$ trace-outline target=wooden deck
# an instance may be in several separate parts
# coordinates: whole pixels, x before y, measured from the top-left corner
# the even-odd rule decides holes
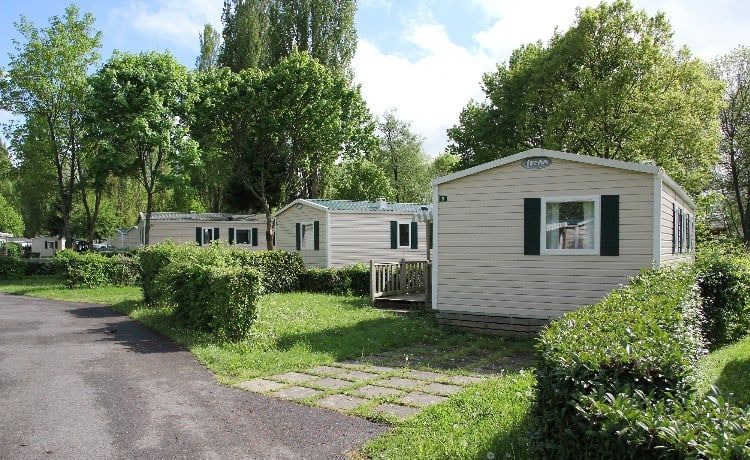
[[[396,294],[378,297],[374,299],[373,304],[376,308],[404,311],[423,310],[427,308],[425,301],[425,293],[414,293],[412,294]]]

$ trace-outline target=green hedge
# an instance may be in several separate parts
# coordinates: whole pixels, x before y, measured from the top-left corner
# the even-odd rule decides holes
[[[692,270],[687,267],[646,272],[634,278],[628,286],[614,291],[597,304],[580,309],[552,322],[540,335],[537,347],[539,358],[537,373],[537,402],[534,413],[537,420],[539,445],[544,457],[627,457],[627,452],[611,451],[616,442],[593,435],[601,428],[590,412],[587,398],[597,395],[626,393],[637,389],[657,399],[673,394],[692,394],[695,380],[694,367],[698,358],[706,352],[701,331],[700,299]]]
[[[346,295],[365,296],[369,295],[370,273],[369,267],[362,264],[355,265],[338,269],[332,268],[320,269],[322,268],[314,268],[305,270],[301,273],[299,278],[300,290],[307,292],[325,293],[339,295]]]
[[[55,258],[59,264],[63,266],[68,286],[72,288],[87,288],[111,285],[130,285],[137,284],[140,278],[140,266],[137,258],[122,256],[107,257],[94,253],[76,253],[69,250],[56,252]]]
[[[299,254],[280,250],[268,251],[249,251],[241,249],[232,249],[227,251],[229,264],[236,264],[242,267],[257,269],[262,275],[265,291],[271,293],[290,292],[298,289],[299,277],[304,270],[304,262]]]
[[[704,299],[704,314],[706,318],[704,332],[711,348],[715,349],[735,341],[748,334],[750,330],[750,255],[728,246],[714,244],[703,246],[698,254],[696,264],[701,292]]]
[[[200,263],[178,262],[169,266],[161,278],[171,287],[170,297],[175,307],[175,315],[189,327],[214,334],[221,339],[235,341],[245,339],[256,316],[256,304],[263,292],[262,274],[256,269],[236,266],[206,265]]]
[[[64,274],[65,272],[65,267],[60,262],[55,259],[24,259],[24,274],[27,276],[44,276]]]
[[[24,262],[20,259],[15,257],[4,256],[0,256],[0,279],[14,279],[23,276],[25,273],[25,266]]]

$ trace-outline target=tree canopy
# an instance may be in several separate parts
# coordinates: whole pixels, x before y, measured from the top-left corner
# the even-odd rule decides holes
[[[573,27],[563,33],[557,33],[548,44],[534,43],[516,49],[507,64],[500,64],[495,72],[487,73],[482,80],[486,101],[469,103],[461,114],[458,124],[449,130],[450,150],[461,157],[461,167],[468,167],[533,147],[540,147],[626,161],[654,160],[679,182],[695,193],[706,187],[715,163],[718,140],[717,118],[721,102],[721,84],[710,76],[706,65],[691,56],[687,49],[674,50],[671,27],[663,12],[650,17],[643,11],[635,10],[629,1],[618,0],[578,11]]]

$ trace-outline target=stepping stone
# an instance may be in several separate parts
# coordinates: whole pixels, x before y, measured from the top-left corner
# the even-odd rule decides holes
[[[406,404],[415,406],[420,407],[424,407],[435,404],[439,403],[447,399],[447,397],[432,394],[428,394],[417,392],[412,392],[405,395],[399,399],[399,402]]]
[[[290,383],[302,383],[310,381],[316,378],[316,377],[308,374],[296,372],[288,372],[286,373],[280,374],[268,377],[270,379]]]
[[[411,389],[422,385],[425,383],[422,381],[416,380],[396,377],[392,377],[387,379],[375,382],[380,385],[403,389]]]
[[[463,387],[456,385],[445,384],[439,383],[432,383],[422,388],[422,391],[444,395],[450,395],[458,392],[463,390]]]
[[[375,407],[374,411],[383,414],[387,414],[395,417],[400,420],[403,420],[409,417],[418,413],[420,409],[414,407],[410,407],[396,404],[387,403],[383,403],[376,407]]]
[[[351,370],[343,373],[338,374],[337,377],[353,381],[364,381],[379,377],[379,375],[377,374],[359,371],[355,370]]]
[[[469,385],[481,382],[483,379],[479,377],[457,375],[455,376],[446,377],[446,380],[454,384],[461,385]]]
[[[292,386],[287,388],[276,391],[270,395],[276,397],[283,399],[294,400],[299,400],[308,398],[319,395],[322,392],[319,390],[296,386]]]
[[[337,394],[316,400],[315,404],[320,406],[339,411],[348,411],[353,409],[362,404],[367,402],[367,400],[361,398]]]
[[[376,366],[372,365],[374,366],[368,366],[364,369],[361,369],[366,372],[385,373],[393,372],[397,370],[397,369],[391,367],[381,366]]]
[[[333,390],[340,389],[347,386],[351,385],[351,382],[335,378],[327,378],[321,378],[311,382],[315,386]]]
[[[349,362],[336,362],[331,365],[335,366],[348,369],[359,369],[363,367],[363,365],[361,364]]]
[[[287,385],[280,383],[260,378],[255,379],[243,382],[237,385],[241,389],[253,392],[260,393],[265,393],[270,391],[274,391],[282,388]]]
[[[412,370],[406,376],[415,379],[426,380],[430,381],[444,377],[446,375],[438,373],[426,371]]]
[[[336,367],[321,365],[322,366],[317,366],[313,368],[308,371],[309,372],[317,374],[334,375],[338,375],[347,372],[347,370]]]
[[[356,390],[357,393],[367,398],[374,398],[391,396],[397,394],[401,393],[401,390],[393,388],[383,387],[375,385],[366,385],[361,387]]]

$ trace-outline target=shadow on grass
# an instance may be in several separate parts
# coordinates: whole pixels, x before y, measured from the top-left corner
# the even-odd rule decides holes
[[[494,436],[491,442],[491,451],[494,453],[499,453],[499,458],[526,459],[530,459],[537,458],[533,440],[533,428],[534,418],[531,413],[527,413],[523,418],[506,427],[501,432]],[[488,457],[479,455],[476,460],[484,460]]]
[[[732,394],[730,400],[739,405],[750,405],[750,358],[744,359],[736,359],[729,362],[725,365],[718,379],[716,380],[715,385],[723,395]]]

